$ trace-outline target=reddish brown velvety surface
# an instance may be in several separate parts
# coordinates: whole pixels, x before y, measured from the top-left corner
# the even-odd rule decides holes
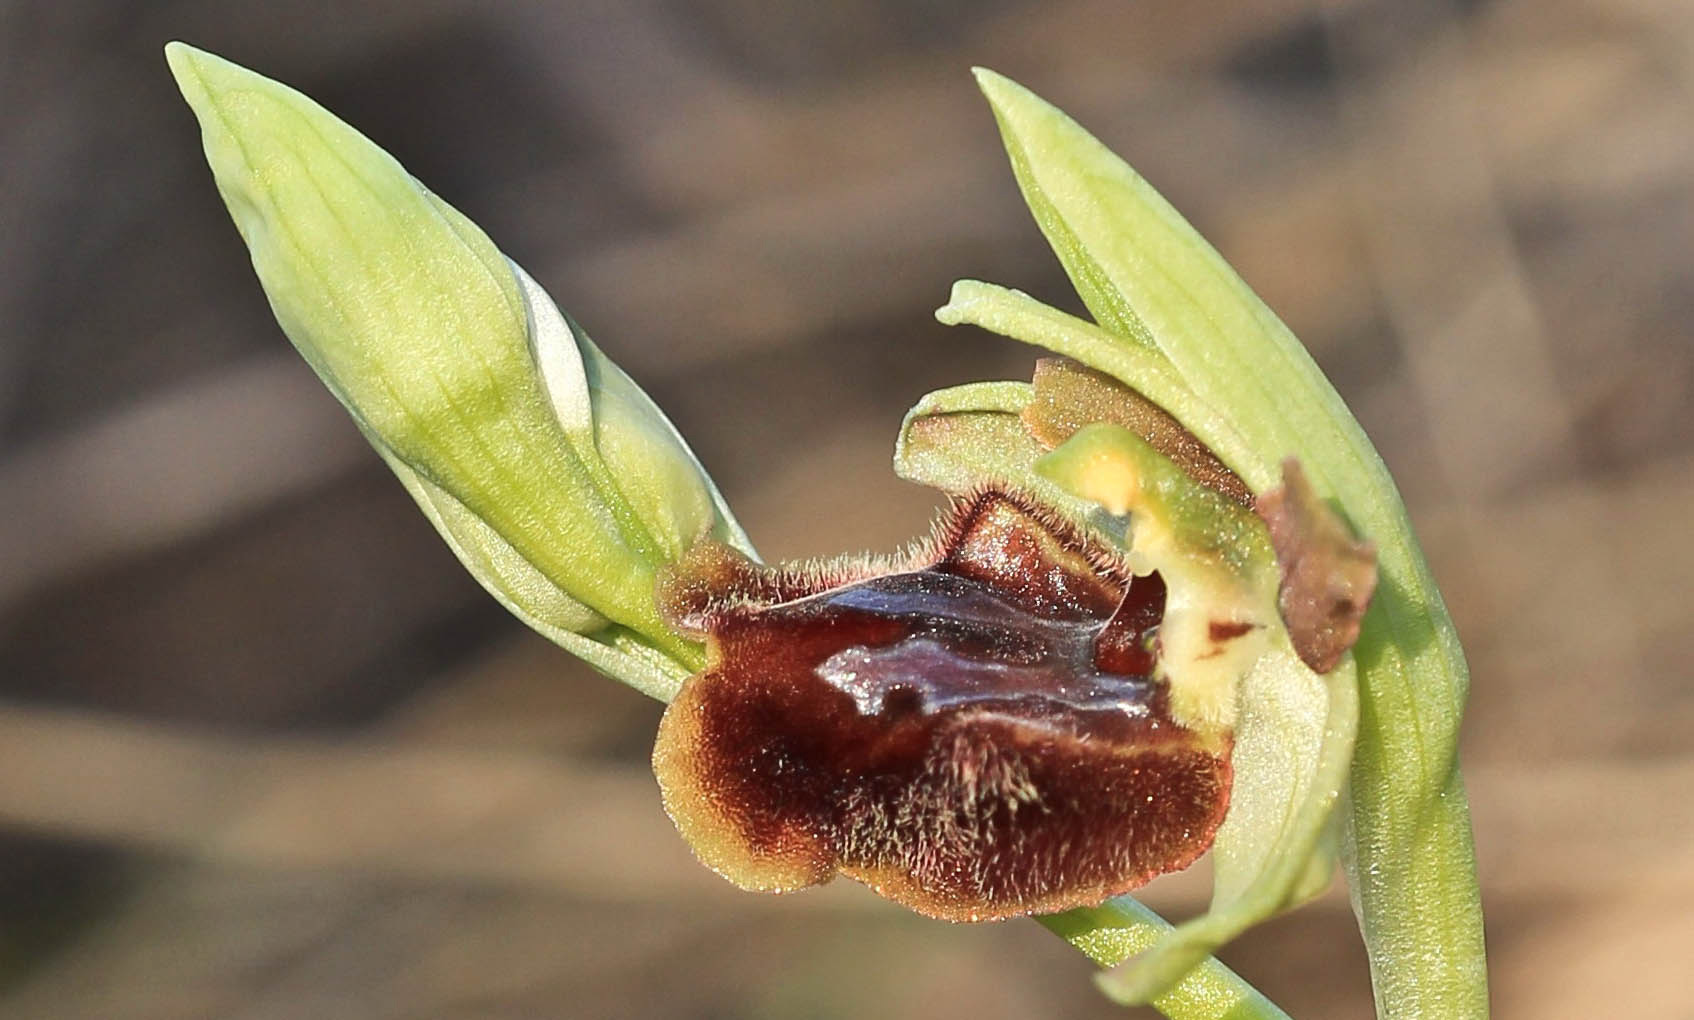
[[[826,880],[839,869],[923,913],[960,920],[1008,916],[1096,902],[1190,863],[1208,846],[1228,800],[1228,751],[1171,722],[1153,674],[1165,590],[1158,576],[1132,580],[1062,526],[1000,494],[985,493],[953,510],[926,565],[858,580],[774,605],[750,603],[724,591],[716,608],[693,605],[685,616],[706,622],[714,657],[707,670],[689,681],[662,724],[654,762],[673,817],[702,858],[737,883],[756,888],[789,888]]]

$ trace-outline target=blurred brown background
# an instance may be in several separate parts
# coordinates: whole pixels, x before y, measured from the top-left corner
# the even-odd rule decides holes
[[[272,323],[159,52],[180,37],[299,86],[379,141],[528,267],[671,412],[769,557],[895,546],[922,529],[934,500],[887,470],[898,416],[926,389],[974,378],[1027,376],[1030,351],[930,319],[955,276],[984,277],[1076,304],[1023,208],[966,67],[990,64],[1065,107],[1136,165],[1203,229],[1313,349],[1394,467],[1465,638],[1475,678],[1466,739],[1499,1015],[1694,1017],[1694,684],[1690,684],[1694,413],[1694,7],[1671,0],[1029,2],[680,0],[497,5],[458,0],[387,0],[362,5],[16,0],[0,6],[0,983],[0,1015],[8,1018],[1110,1017],[1082,958],[1030,923],[958,928],[917,919],[849,885],[779,899],[738,894],[694,864],[662,815],[644,760],[659,706],[594,675],[512,621],[467,578]],[[1226,957],[1300,1018],[1368,1015],[1367,975],[1340,891],[1232,946]],[[1173,912],[1197,908],[1204,883],[1189,875],[1152,893]]]

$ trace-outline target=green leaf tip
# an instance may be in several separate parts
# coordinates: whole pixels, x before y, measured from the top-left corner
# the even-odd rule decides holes
[[[212,54],[175,41],[164,52],[181,91],[200,124],[206,158],[279,323],[478,580],[520,618],[600,669],[658,697],[667,697],[703,659],[702,649],[664,622],[652,601],[655,573],[703,536],[752,550],[710,479],[662,413],[475,224],[424,188],[389,154],[300,92]]]

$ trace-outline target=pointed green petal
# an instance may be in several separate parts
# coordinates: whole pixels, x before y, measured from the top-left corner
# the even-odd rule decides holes
[[[1019,421],[1019,414],[1032,398],[1032,386],[1019,382],[971,383],[926,394],[905,416],[896,444],[894,466],[900,477],[958,495],[993,481],[1016,482],[1027,476],[1030,466],[1043,451]]]
[[[1221,258],[1148,183],[1071,119],[1010,79],[979,68],[976,77],[997,118],[1020,186],[1037,220],[1098,323],[1132,347],[1149,345],[1163,354],[1201,401],[1222,411],[1273,406],[1306,416],[1345,417],[1346,409],[1317,372],[1303,348]],[[1232,465],[1256,491],[1276,484],[1275,461],[1266,462],[1262,453]],[[1257,449],[1288,447],[1295,434],[1266,435],[1267,423],[1258,423],[1247,437]],[[1295,383],[1294,392],[1277,391],[1278,383]],[[1194,430],[1215,449],[1213,436]]]
[[[1193,433],[1208,439],[1207,445],[1226,463],[1249,461],[1254,456],[1243,438],[1236,434],[1228,420],[1199,399],[1167,359],[1153,347],[1129,343],[1097,326],[1044,304],[1022,292],[978,281],[962,280],[955,283],[948,303],[935,312],[937,320],[949,325],[972,324],[1010,338],[1061,354],[1116,378],[1168,412]]]

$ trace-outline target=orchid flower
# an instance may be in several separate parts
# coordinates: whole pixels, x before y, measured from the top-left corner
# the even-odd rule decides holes
[[[1077,319],[1013,290],[964,280],[937,314],[1046,349],[1031,382],[970,383],[923,397],[899,430],[895,470],[955,497],[930,536],[898,556],[764,565],[715,486],[666,417],[519,265],[373,143],[295,90],[176,42],[166,56],[201,127],[208,162],[280,324],[473,576],[520,619],[602,673],[668,703],[653,755],[664,806],[702,861],[744,888],[785,891],[848,875],[915,911],[960,922],[1032,915],[1101,964],[1107,994],[1185,1018],[1283,1015],[1210,954],[1245,928],[1326,889],[1340,860],[1354,895],[1383,1017],[1479,1017],[1487,1012],[1479,908],[1455,739],[1467,683],[1462,653],[1389,475],[1356,422],[1298,342],[1201,237],[1131,169],[1063,114],[1003,76],[978,71],[1026,200],[1094,320]],[[1210,850],[1215,876],[1211,910],[1173,928],[1127,894]]]

